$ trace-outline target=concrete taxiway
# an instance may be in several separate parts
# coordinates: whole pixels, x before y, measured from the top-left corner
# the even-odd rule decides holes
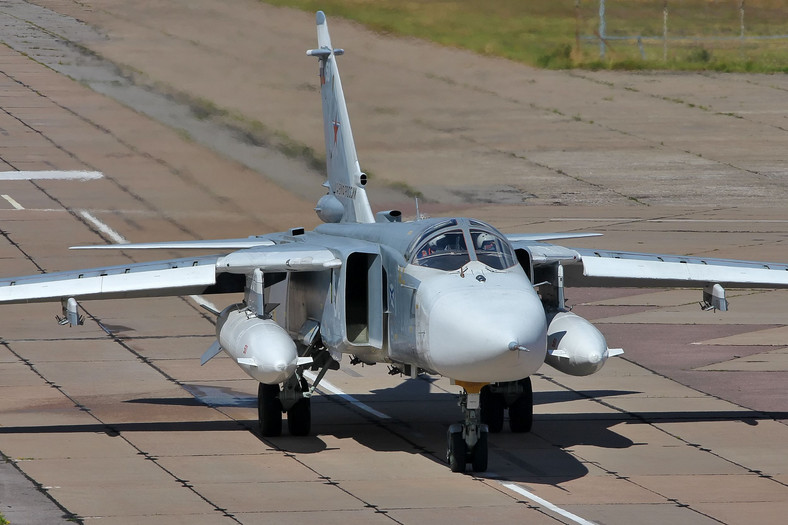
[[[573,379],[546,367],[535,380],[536,422],[528,436],[505,432],[491,437],[489,473],[453,475],[444,464],[446,428],[459,418],[455,388],[442,378],[390,376],[384,366],[343,368],[329,375],[313,405],[313,437],[261,439],[257,432],[254,383],[225,357],[199,367],[199,357],[213,340],[212,317],[190,297],[85,303],[86,325],[69,329],[55,324],[58,305],[7,306],[0,321],[0,447],[0,512],[13,523],[323,523],[460,523],[504,520],[533,523],[781,523],[788,509],[788,393],[787,292],[731,291],[732,312],[700,312],[698,290],[571,290],[567,294],[575,312],[599,324],[611,345],[627,351],[594,377]],[[175,256],[175,252],[143,253],[67,252],[75,244],[241,236],[317,224],[312,208],[321,182],[305,161],[239,134],[244,119],[195,118],[195,100],[240,113],[319,151],[321,130],[314,64],[302,51],[314,45],[313,15],[246,2],[191,2],[6,2],[0,9],[5,45],[0,48],[0,171],[29,172],[22,180],[0,180],[0,254],[4,276]],[[427,195],[426,212],[471,214],[509,231],[600,231],[606,237],[571,241],[567,245],[786,261],[786,114],[780,110],[788,84],[779,76],[546,72],[416,42],[373,35],[352,24],[330,19],[335,43],[350,51],[341,64],[362,163],[374,172],[370,190],[389,184],[375,204],[414,211],[396,181]],[[100,171],[102,178],[41,178],[36,171]],[[234,297],[205,297],[222,307]]]

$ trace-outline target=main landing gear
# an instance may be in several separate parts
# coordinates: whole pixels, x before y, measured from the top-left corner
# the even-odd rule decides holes
[[[310,343],[303,355],[312,357],[311,371],[319,370],[311,387],[303,376],[305,366],[299,366],[295,373],[280,386],[260,383],[258,389],[258,416],[261,434],[265,437],[273,437],[280,436],[282,432],[282,414],[286,412],[289,432],[292,436],[308,436],[311,431],[311,397],[328,370],[339,370],[339,363],[333,359],[325,349],[315,327],[310,333]]]
[[[304,436],[309,435],[311,428],[311,393],[308,383],[300,374],[293,374],[283,385],[282,389],[277,385],[269,385],[260,383],[258,389],[258,415],[261,434],[266,437],[273,437],[280,436],[282,432],[282,416],[283,412],[287,413],[288,428],[291,435],[296,436]]]
[[[480,394],[481,416],[482,423],[487,424],[490,433],[497,433],[502,430],[504,421],[504,410],[508,408],[510,430],[514,433],[525,433],[531,430],[533,422],[533,396],[531,379],[528,377],[515,382],[497,383],[483,387]]]
[[[483,472],[487,470],[488,460],[488,432],[497,433],[503,429],[504,411],[508,406],[509,416],[509,425],[512,432],[521,433],[530,431],[533,423],[533,395],[530,377],[518,381],[488,385],[479,383],[455,382],[464,389],[460,396],[460,404],[464,417],[464,423],[451,424],[447,436],[447,460],[453,472],[465,472],[469,462],[474,472]]]

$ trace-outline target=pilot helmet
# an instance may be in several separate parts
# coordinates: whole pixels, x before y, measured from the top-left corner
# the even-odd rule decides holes
[[[495,238],[492,234],[488,233],[480,233],[476,239],[476,247],[481,250],[490,251],[495,249]]]

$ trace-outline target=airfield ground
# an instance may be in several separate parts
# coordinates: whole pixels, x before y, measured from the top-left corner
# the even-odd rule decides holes
[[[189,298],[85,303],[86,324],[75,329],[56,326],[57,305],[4,306],[0,329],[0,451],[9,461],[0,466],[0,513],[15,524],[79,521],[87,523],[420,523],[511,522],[544,523],[781,523],[788,512],[788,336],[785,291],[732,291],[730,313],[700,312],[698,290],[571,290],[567,293],[575,312],[597,322],[612,346],[627,351],[594,377],[572,378],[546,368],[535,379],[536,421],[531,435],[492,435],[489,473],[452,475],[444,463],[445,429],[459,417],[454,388],[445,379],[389,377],[385,367],[343,367],[326,379],[362,404],[325,391],[313,401],[314,437],[262,439],[257,435],[254,383],[224,357],[200,367],[198,358],[213,340],[212,317]],[[130,241],[233,237],[316,224],[312,206],[322,191],[309,159],[287,157],[281,137],[320,152],[322,137],[315,62],[303,53],[315,44],[313,15],[252,2],[77,2],[4,2],[0,9],[0,134],[0,170],[97,170],[102,180],[0,180],[0,254],[3,277],[174,256],[174,251],[157,254],[66,252],[70,245]],[[599,231],[603,238],[569,241],[568,245],[778,261],[788,261],[786,80],[785,76],[599,72],[546,72],[411,40],[390,39],[328,16],[335,45],[347,49],[341,68],[362,165],[371,169],[370,194],[376,209],[399,208],[412,216],[415,206],[402,191],[423,193],[422,211],[434,215],[456,213],[485,219],[506,231]],[[208,297],[221,307],[234,298]]]

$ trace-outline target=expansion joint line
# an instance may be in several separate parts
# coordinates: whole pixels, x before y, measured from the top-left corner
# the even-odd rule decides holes
[[[620,408],[600,398],[590,396],[581,391],[574,390],[551,377],[541,374],[537,374],[543,379],[555,385],[570,391],[607,408],[632,418],[641,423],[648,425],[658,431],[690,447],[700,450],[749,473],[776,483],[787,488],[788,483],[779,480],[756,469],[751,468],[739,462],[726,457],[710,449],[689,441],[682,437],[660,426],[658,420],[650,420],[643,415]],[[647,367],[622,356],[620,358],[633,365],[648,371],[660,377],[679,384],[720,401],[725,401],[755,414],[754,418],[775,420],[773,415],[746,407],[723,399],[718,396],[703,391],[675,380]],[[700,514],[707,515],[689,506],[685,505]],[[659,494],[662,498],[666,496]],[[744,420],[749,418],[740,418]],[[668,498],[669,501],[674,501]],[[715,519],[709,516],[710,519]],[[618,473],[608,472],[614,474]]]
[[[64,388],[47,380],[45,376],[36,369],[35,365],[28,360],[24,359],[18,354],[9,348],[12,353],[25,363],[35,373],[43,380],[58,390],[61,394],[72,402],[74,406],[85,412],[105,429],[108,435],[120,438],[147,460],[149,460],[183,487],[193,493],[212,507],[215,511],[220,512],[226,517],[240,524],[239,520],[201,493],[185,480],[181,479],[173,472],[160,463],[156,457],[138,447],[130,439],[111,424],[104,421],[66,392]],[[114,334],[105,330],[110,339],[135,356],[141,362],[152,368],[168,380],[183,387],[182,383],[169,375],[127,344]],[[86,316],[100,325],[96,317],[82,307]]]
[[[135,147],[113,133],[108,129],[67,107],[60,104],[38,90],[12,76],[4,71],[0,71],[5,77],[37,95],[47,100],[55,106],[110,137],[124,147],[137,154],[161,165],[177,176],[177,170],[162,159],[155,158],[149,154],[141,152]],[[200,238],[187,227],[167,214],[163,213],[137,193],[121,183],[115,178],[105,173],[105,178],[123,192],[142,205],[147,209],[155,213],[174,226],[180,231],[195,238]],[[96,167],[83,160],[76,154],[57,143],[40,130],[32,126],[20,118],[3,108],[4,112],[28,129],[37,134],[54,147],[93,171],[101,171]]]
[[[384,515],[395,523],[401,523],[386,512],[379,510],[377,506],[368,502],[344,488],[337,482],[331,481],[330,477],[326,476],[304,463],[295,454],[288,454],[285,450],[273,443],[259,436],[256,432],[257,428],[239,420],[223,411],[218,407],[210,405],[204,405],[220,413],[238,425],[240,429],[244,429],[257,436],[271,448],[283,453],[304,467],[312,471],[321,479],[362,503],[368,508],[373,509],[376,513]],[[110,331],[104,330],[109,338],[136,357],[139,361],[150,367],[167,380],[177,385],[185,391],[189,392],[184,383],[169,374],[133,348],[125,341]],[[190,490],[217,510],[240,524],[236,518],[204,496],[191,485],[185,482],[159,463],[156,458],[143,451],[119,433],[130,446],[138,450],[174,479]],[[86,316],[101,326],[101,324],[97,318],[83,307]],[[112,428],[110,424],[105,426]]]
[[[77,520],[81,523],[78,516],[74,514],[67,509],[58,501],[51,494],[43,485],[31,477],[18,466],[17,462],[7,456],[0,451],[0,459],[11,463],[16,470],[30,482],[34,485],[37,491],[41,493],[55,505],[64,513],[64,518],[71,520]],[[28,367],[34,373],[52,387],[58,389],[62,394],[62,390],[56,385],[46,380],[40,372],[27,360],[21,357],[17,352],[12,349],[6,341],[0,339],[0,346],[2,346]],[[65,395],[70,400],[72,399]]]

